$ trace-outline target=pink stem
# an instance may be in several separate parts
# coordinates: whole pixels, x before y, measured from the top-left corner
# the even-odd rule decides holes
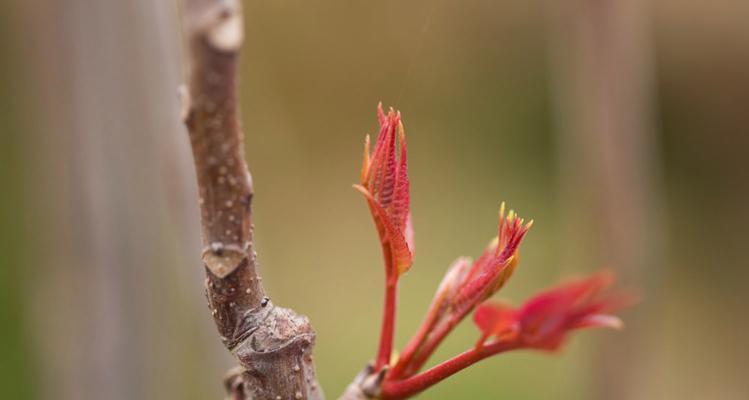
[[[427,314],[427,318],[423,321],[416,334],[411,338],[402,352],[396,364],[388,373],[388,379],[396,380],[402,377],[413,357],[417,354],[424,344],[429,334],[437,323],[439,310],[441,306],[441,302],[437,301],[431,304]]]
[[[434,385],[460,371],[487,357],[522,347],[522,343],[515,341],[509,342],[497,342],[486,345],[480,348],[475,348],[467,351],[437,365],[430,369],[406,379],[397,381],[385,380],[381,387],[381,399],[386,400],[395,400],[408,398]]]
[[[418,372],[428,360],[448,334],[461,322],[473,307],[466,307],[459,314],[455,314],[444,324],[438,326],[436,330],[429,336],[414,359],[406,367],[404,376],[410,376]]]
[[[375,371],[379,371],[384,367],[388,365],[390,361],[393,344],[395,325],[397,286],[397,278],[392,278],[388,277],[386,283],[385,298],[382,324],[379,347],[375,365]]]

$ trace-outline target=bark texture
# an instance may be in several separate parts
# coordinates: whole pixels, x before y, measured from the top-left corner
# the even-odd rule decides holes
[[[197,175],[204,250],[202,256],[206,269],[206,293],[210,309],[223,342],[239,362],[240,367],[231,371],[225,382],[230,399],[319,399],[323,397],[316,380],[312,356],[315,334],[306,318],[288,309],[275,306],[266,295],[257,271],[256,254],[253,248],[253,229],[251,213],[252,181],[244,159],[243,138],[239,125],[236,83],[238,54],[243,40],[242,13],[237,0],[185,0],[183,7],[190,66],[187,90],[183,90],[183,117],[189,132]]]

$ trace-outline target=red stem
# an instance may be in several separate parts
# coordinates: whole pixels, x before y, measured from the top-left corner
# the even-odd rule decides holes
[[[386,281],[385,295],[383,316],[379,347],[375,365],[375,371],[379,371],[384,367],[388,365],[390,361],[393,344],[395,325],[397,286],[397,278],[388,277]]]
[[[395,326],[396,306],[398,272],[394,270],[394,266],[390,246],[386,241],[382,241],[382,249],[386,275],[383,314],[379,345],[377,355],[375,361],[375,371],[379,372],[384,367],[389,365],[393,346]]]
[[[446,323],[439,325],[435,331],[429,336],[414,359],[406,367],[404,376],[410,376],[419,371],[428,360],[448,334],[461,322],[473,307],[467,307],[458,314],[453,315]]]
[[[402,375],[407,377],[417,373],[428,360],[439,345],[457,324],[452,319],[444,324],[439,326],[427,339],[416,356],[405,369],[405,373]]]
[[[400,381],[385,380],[381,387],[381,399],[386,400],[395,400],[408,398],[432,386],[483,359],[496,354],[520,348],[522,343],[515,341],[510,342],[498,342],[492,343],[481,348],[474,348],[439,364],[421,373]]]
[[[442,302],[438,300],[433,302],[430,306],[425,320],[423,321],[416,334],[412,337],[403,350],[396,364],[388,373],[388,378],[393,380],[401,378],[406,369],[414,356],[419,352],[428,336],[438,321],[439,313]]]

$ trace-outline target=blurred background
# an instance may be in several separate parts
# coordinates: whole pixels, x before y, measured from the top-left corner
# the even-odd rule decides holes
[[[317,331],[316,364],[323,389],[334,399],[374,353],[379,329],[383,270],[376,235],[363,199],[349,187],[358,177],[364,134],[375,133],[377,101],[402,110],[408,135],[416,245],[415,265],[402,280],[397,335],[399,347],[413,334],[447,265],[459,255],[477,256],[494,233],[500,200],[537,222],[523,245],[521,266],[500,297],[516,303],[558,280],[607,267],[617,270],[623,285],[640,291],[644,301],[623,315],[628,327],[622,333],[602,331],[579,333],[561,354],[516,353],[487,360],[421,395],[429,399],[747,399],[749,347],[746,343],[749,270],[749,189],[746,160],[749,143],[749,5],[745,0],[610,0],[518,1],[499,0],[327,1],[245,1],[246,37],[241,66],[242,121],[247,140],[247,155],[255,182],[255,226],[261,271],[273,301],[308,315]],[[177,91],[184,69],[177,4],[169,0],[0,2],[0,399],[220,399],[222,374],[234,364],[218,340],[204,301],[196,188],[186,132],[179,121]],[[472,345],[478,333],[467,322],[434,358],[438,361]]]

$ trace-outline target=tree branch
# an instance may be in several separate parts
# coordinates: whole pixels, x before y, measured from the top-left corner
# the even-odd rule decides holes
[[[266,295],[256,268],[256,255],[253,249],[253,228],[251,215],[252,181],[244,159],[243,139],[239,124],[236,85],[238,53],[243,40],[242,14],[238,0],[184,0],[183,9],[190,64],[187,92],[183,90],[183,118],[188,129],[197,173],[203,242],[202,256],[206,269],[206,293],[210,309],[223,342],[237,359],[241,367],[232,371],[225,383],[230,399],[322,399],[323,395],[316,381],[312,356],[315,334],[306,317],[298,315],[291,310],[274,306]]]

